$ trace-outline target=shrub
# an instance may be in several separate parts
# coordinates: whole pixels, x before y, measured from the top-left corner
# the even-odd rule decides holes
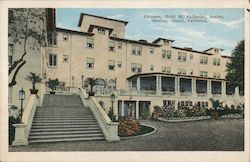
[[[132,119],[128,117],[124,117],[126,118],[120,118],[119,121],[118,131],[118,135],[122,137],[130,136],[134,135],[140,131],[141,127],[139,123],[140,122],[135,121]]]
[[[155,105],[154,107],[154,111],[152,113],[152,119],[157,119],[159,117],[164,117],[165,115],[165,114],[163,110],[160,106]]]
[[[19,123],[20,119],[19,117],[17,118],[16,118],[12,116],[10,116],[9,119],[9,145],[11,145],[14,140],[15,136],[15,126],[14,128],[13,124]]]

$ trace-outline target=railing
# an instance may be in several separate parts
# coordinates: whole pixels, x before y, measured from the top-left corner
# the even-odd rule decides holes
[[[198,97],[206,97],[207,95],[207,93],[196,93]]]
[[[28,143],[28,139],[30,131],[32,124],[36,109],[38,105],[38,97],[37,99],[36,95],[30,95],[27,105],[24,110],[24,112],[22,118],[22,123],[18,124],[13,124],[13,125],[15,128],[15,139],[12,144],[13,145],[27,145]]]
[[[162,95],[166,95],[171,96],[175,95],[175,92],[166,91],[162,91]]]
[[[191,96],[193,94],[190,92],[180,92],[180,95],[183,96]]]
[[[60,94],[79,94],[79,89],[76,87],[70,87],[60,86],[56,86],[54,90],[55,93]],[[52,90],[47,87],[46,92],[48,93],[52,91]]]
[[[89,106],[94,115],[102,130],[104,134],[106,140],[111,141],[121,140],[120,139],[118,135],[118,127],[119,123],[117,122],[112,122],[106,113],[103,109],[98,102],[95,97],[89,97],[84,89],[80,88],[79,91],[80,97],[82,101],[85,106]]]

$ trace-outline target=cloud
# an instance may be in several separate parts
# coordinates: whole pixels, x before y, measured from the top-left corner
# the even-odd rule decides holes
[[[125,16],[120,14],[116,15],[108,16],[108,18],[115,19],[125,19]]]
[[[238,20],[235,20],[226,22],[219,19],[213,18],[208,19],[210,20],[210,22],[224,25],[228,27],[234,29],[232,28],[237,28],[239,25],[241,23],[245,20],[242,18]]]

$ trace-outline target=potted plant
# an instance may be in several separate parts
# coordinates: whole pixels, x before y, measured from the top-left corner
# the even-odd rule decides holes
[[[97,77],[96,79],[94,78],[86,78],[85,83],[85,87],[86,89],[89,85],[90,87],[89,97],[90,96],[94,96],[95,92],[93,92],[93,88],[97,83]]]
[[[59,82],[57,78],[53,80],[49,78],[49,81],[46,82],[48,87],[52,90],[50,93],[51,94],[55,94],[55,90],[54,92],[56,86],[60,85],[59,84]]]
[[[25,79],[30,82],[32,83],[32,89],[30,89],[31,94],[37,94],[38,92],[38,88],[37,90],[35,86],[37,82],[38,83],[40,83],[42,81],[42,77],[41,79],[40,74],[35,74],[37,73],[30,72],[26,77]]]

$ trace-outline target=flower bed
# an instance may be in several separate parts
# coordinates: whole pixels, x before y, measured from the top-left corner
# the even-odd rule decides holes
[[[211,119],[211,116],[198,116],[196,117],[182,117],[184,118],[180,117],[165,118],[158,118],[158,120],[168,122],[182,122],[191,121],[206,120]]]
[[[120,118],[119,121],[118,131],[118,135],[121,137],[125,137],[134,135],[140,131],[141,130],[141,126],[138,121],[134,120],[130,118]]]
[[[219,118],[226,119],[228,118],[229,119],[236,119],[243,118],[243,115],[241,114],[236,113],[234,114],[229,114],[223,115]]]

